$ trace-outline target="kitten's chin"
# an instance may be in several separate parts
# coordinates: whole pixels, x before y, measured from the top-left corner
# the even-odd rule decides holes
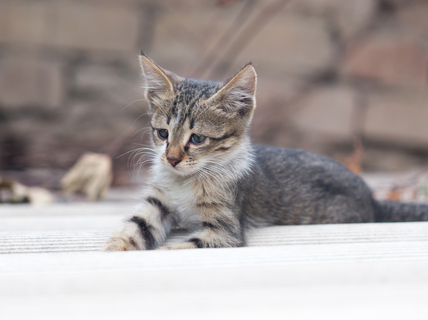
[[[176,175],[184,177],[190,176],[194,174],[195,172],[195,170],[179,166],[173,167],[170,165],[164,165],[164,167],[166,167],[168,171]]]
[[[175,167],[174,167],[169,163],[163,159],[160,159],[154,163],[154,167],[166,173],[177,176],[184,177],[190,177],[196,175],[197,173],[200,169],[198,165],[184,166],[183,167],[180,163]]]

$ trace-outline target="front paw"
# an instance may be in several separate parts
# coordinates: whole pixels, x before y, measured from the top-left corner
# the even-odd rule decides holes
[[[115,234],[109,239],[102,250],[103,251],[129,251],[140,250],[135,240],[130,236],[122,234]]]
[[[174,244],[176,245],[164,246],[157,249],[161,250],[176,250],[189,249],[193,249],[197,248],[194,243],[188,242],[182,242],[184,243]]]

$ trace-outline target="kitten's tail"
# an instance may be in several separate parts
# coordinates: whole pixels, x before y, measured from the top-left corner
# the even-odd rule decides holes
[[[419,204],[405,203],[389,201],[376,201],[376,214],[375,218],[376,222],[395,222],[418,221],[428,221],[428,204]]]

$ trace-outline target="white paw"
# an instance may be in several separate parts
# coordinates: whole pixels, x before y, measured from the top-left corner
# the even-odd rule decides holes
[[[127,251],[140,250],[140,249],[133,238],[127,235],[123,234],[115,234],[109,239],[102,250],[103,251]]]
[[[190,242],[184,242],[179,244],[168,246],[164,246],[157,249],[162,250],[171,250],[188,249],[193,249],[197,248],[195,244]]]

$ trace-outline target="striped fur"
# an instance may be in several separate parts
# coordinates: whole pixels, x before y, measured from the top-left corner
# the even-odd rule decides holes
[[[241,223],[234,209],[237,190],[237,181],[250,172],[253,159],[247,131],[255,106],[256,73],[250,64],[245,66],[238,74],[225,84],[181,78],[163,70],[144,55],[140,58],[143,74],[145,95],[150,104],[152,113],[153,147],[158,156],[154,158],[152,169],[152,181],[144,194],[142,204],[121,230],[112,237],[105,247],[107,251],[119,250],[152,249],[160,245],[173,226],[177,226],[197,230],[190,241],[175,248],[202,247],[234,247],[243,245],[244,241]],[[206,141],[200,145],[189,143],[192,134],[201,134],[207,137]],[[169,133],[168,140],[162,140],[158,135],[158,129],[167,129]],[[172,167],[168,161],[168,156],[174,153],[174,159],[182,159],[176,167]]]
[[[285,224],[338,223],[384,221],[405,221],[428,220],[428,206],[401,204],[374,201],[370,190],[363,181],[341,165],[326,157],[298,150],[251,146],[247,131],[256,107],[255,97],[257,77],[252,64],[245,65],[229,82],[223,83],[181,78],[159,67],[143,54],[140,58],[143,75],[143,90],[150,105],[153,148],[149,152],[152,161],[151,180],[144,192],[141,203],[120,231],[114,234],[104,247],[105,251],[166,249],[217,248],[244,246],[245,242],[245,231],[249,228],[264,225]],[[161,247],[172,227],[183,227],[194,231],[188,241],[171,247]],[[200,143],[193,139],[194,135],[198,135]]]

